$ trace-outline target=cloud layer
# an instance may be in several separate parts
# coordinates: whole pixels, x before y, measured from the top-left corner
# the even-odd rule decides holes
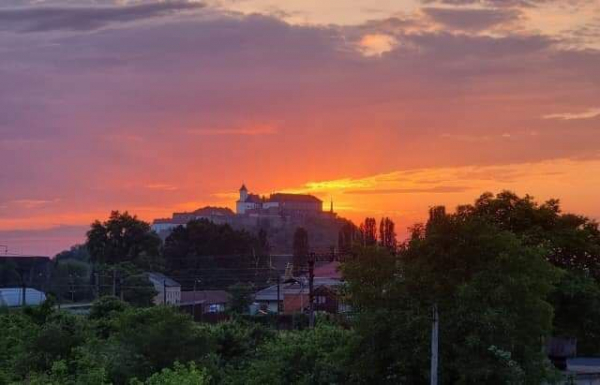
[[[400,170],[525,165],[562,159],[596,159],[599,147],[598,116],[590,116],[590,103],[600,99],[600,52],[592,47],[574,46],[571,34],[545,33],[528,28],[528,9],[544,10],[542,2],[502,7],[489,1],[484,4],[426,4],[404,13],[368,13],[369,20],[358,24],[287,23],[277,14],[238,13],[231,10],[185,2],[144,2],[127,5],[78,3],[76,8],[55,1],[42,5],[0,6],[0,162],[11,167],[1,167],[0,230],[11,230],[84,225],[114,209],[128,209],[148,219],[205,204],[232,204],[214,194],[236,190],[244,180],[256,191],[266,192],[303,186],[309,181],[338,181],[344,177],[359,179]],[[474,193],[468,183],[388,186],[379,184],[346,196],[382,203],[376,194],[410,196],[416,193],[465,197]],[[357,207],[357,201],[346,202],[345,207]],[[378,213],[386,209],[381,205],[371,207]]]

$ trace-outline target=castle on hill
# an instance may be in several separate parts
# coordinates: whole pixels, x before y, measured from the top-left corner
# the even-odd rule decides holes
[[[236,211],[238,215],[257,214],[278,214],[282,215],[289,214],[317,214],[323,212],[322,208],[323,202],[314,196],[303,194],[289,194],[279,193],[271,194],[269,198],[261,197],[258,195],[249,193],[245,185],[242,186],[239,191],[240,194],[239,199],[236,203]]]
[[[261,229],[267,230],[270,242],[276,251],[288,253],[291,249],[294,231],[299,227],[305,227],[309,232],[309,239],[314,247],[329,247],[337,245],[338,232],[343,220],[333,212],[333,201],[328,211],[323,211],[323,202],[315,196],[304,194],[272,193],[268,197],[250,193],[244,184],[239,190],[239,198],[236,202],[236,213],[227,208],[209,206],[190,212],[173,213],[171,218],[155,219],[151,227],[164,239],[178,226],[185,226],[190,221],[203,219],[208,220],[216,224],[229,224],[233,229],[246,230],[254,233]]]

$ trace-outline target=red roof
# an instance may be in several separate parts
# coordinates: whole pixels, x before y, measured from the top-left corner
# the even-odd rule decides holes
[[[342,279],[342,276],[340,270],[340,262],[334,261],[324,265],[315,267],[314,272],[314,277]]]
[[[252,203],[261,203],[262,201],[262,200],[259,195],[253,194],[249,194],[245,201],[245,202]]]
[[[271,195],[269,201],[276,202],[296,202],[317,203],[322,203],[321,200],[311,195],[303,194],[293,194],[277,193]]]

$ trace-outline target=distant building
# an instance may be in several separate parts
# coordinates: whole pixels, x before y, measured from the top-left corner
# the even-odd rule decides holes
[[[191,220],[207,220],[218,225],[228,225],[237,230],[244,230],[255,234],[262,229],[266,231],[271,248],[271,252],[283,255],[291,255],[293,248],[293,234],[299,226],[307,229],[309,234],[309,242],[312,249],[329,249],[337,245],[339,230],[346,222],[335,214],[333,210],[333,201],[329,210],[323,212],[323,202],[315,196],[303,194],[295,194],[275,193],[265,197],[250,193],[244,184],[239,191],[239,199],[235,202],[236,212],[228,208],[216,207],[206,207],[190,212],[174,213],[171,218],[161,218],[153,221],[152,228],[164,241],[177,226],[186,226]]]
[[[155,232],[159,233],[171,230],[178,226],[185,226],[189,221],[196,220],[205,219],[218,224],[229,223],[236,214],[228,208],[214,207],[208,206],[191,212],[175,213],[174,212],[172,218],[162,218],[153,220],[152,228]]]
[[[52,268],[52,261],[48,256],[0,255],[0,269],[4,271],[4,274],[0,274],[0,287],[14,287],[21,286],[24,282],[27,287],[41,290],[48,287],[50,283],[50,279]]]
[[[279,193],[271,194],[269,198],[261,197],[258,195],[249,193],[245,185],[242,185],[239,191],[239,199],[236,203],[236,211],[238,215],[243,215],[251,213],[294,214],[309,213],[317,214],[323,211],[322,208],[323,202],[319,199],[311,195],[301,194],[289,194]]]
[[[46,294],[38,290],[31,288],[26,288],[24,293],[22,288],[16,288],[0,288],[0,307],[12,307],[33,306],[37,306],[43,303],[46,299]],[[25,300],[25,303],[22,301]]]
[[[174,280],[162,274],[151,272],[147,274],[149,279],[158,293],[152,302],[156,305],[160,305],[164,304],[171,305],[179,305],[181,301],[181,285]]]

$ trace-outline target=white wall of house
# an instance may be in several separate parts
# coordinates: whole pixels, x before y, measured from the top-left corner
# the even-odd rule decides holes
[[[167,287],[166,296],[166,304],[171,305],[178,305],[181,301],[181,287]],[[154,299],[154,305],[160,305],[164,304],[165,297],[164,296],[164,286],[160,285],[154,285],[158,293]]]

